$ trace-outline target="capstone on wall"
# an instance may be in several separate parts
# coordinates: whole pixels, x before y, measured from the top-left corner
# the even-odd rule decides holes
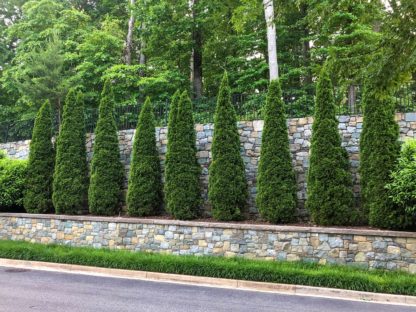
[[[312,117],[288,119],[288,123],[290,146],[298,187],[297,195],[299,200],[299,207],[298,212],[300,216],[307,216],[303,206],[306,198],[306,177],[309,164],[308,160],[313,119]],[[254,121],[242,121],[238,123],[241,145],[241,153],[245,163],[250,195],[250,212],[256,215],[257,211],[255,205],[256,183],[256,176],[260,152],[263,123],[262,119]],[[339,116],[339,129],[342,136],[342,143],[348,152],[350,157],[352,178],[354,182],[354,194],[358,200],[360,191],[358,171],[359,161],[359,139],[362,128],[363,116]],[[202,195],[205,201],[205,211],[209,214],[209,204],[207,200],[208,170],[211,159],[211,148],[214,129],[213,124],[199,124],[195,125],[197,141],[198,159],[201,166],[201,183]],[[133,141],[135,129],[119,131],[119,135],[121,159],[125,166],[126,174],[125,187],[127,187],[127,180],[130,164]],[[400,133],[401,139],[410,138],[416,138],[416,113],[397,113],[396,119],[400,127]],[[0,150],[5,150],[11,158],[26,159],[28,155],[30,140],[0,144]],[[162,164],[163,164],[167,147],[167,127],[156,128],[158,146]],[[91,159],[94,135],[90,133],[87,137],[87,148],[89,161]]]

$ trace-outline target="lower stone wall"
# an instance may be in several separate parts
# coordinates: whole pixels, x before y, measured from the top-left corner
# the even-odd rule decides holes
[[[314,262],[353,265],[369,268],[380,268],[390,270],[402,270],[416,274],[416,233],[358,229],[260,225],[198,222],[168,220],[77,216],[18,214],[4,213],[0,215],[0,240],[18,240],[48,244],[52,243],[76,246],[89,246],[97,248],[121,249],[167,253],[178,255],[208,255],[294,261],[300,260]]]

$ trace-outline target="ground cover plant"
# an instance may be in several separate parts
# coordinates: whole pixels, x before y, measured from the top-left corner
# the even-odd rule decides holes
[[[330,265],[320,265],[315,263],[254,260],[235,258],[183,256],[166,255],[140,252],[86,248],[52,245],[34,244],[26,242],[12,241],[0,241],[0,257],[4,258],[73,264],[112,268],[147,271],[191,275],[266,282],[294,284],[345,289],[362,291],[409,295],[414,295],[416,291],[416,276],[402,272],[392,272],[375,270],[371,271],[354,267]]]

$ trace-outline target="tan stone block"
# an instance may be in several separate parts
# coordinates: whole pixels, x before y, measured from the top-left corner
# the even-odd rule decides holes
[[[388,246],[387,249],[387,253],[392,254],[400,254],[401,250],[400,247],[394,246]]]
[[[411,251],[416,252],[416,244],[406,244],[406,249],[410,250]]]
[[[199,240],[198,242],[198,246],[201,247],[207,247],[208,244],[207,243],[205,240]]]
[[[163,235],[155,235],[155,240],[157,241],[161,241],[161,242],[165,241],[165,236]]]
[[[131,243],[136,245],[138,242],[138,237],[132,237],[131,242]]]
[[[60,240],[64,239],[64,235],[65,236],[63,232],[58,232],[57,235],[57,239]]]
[[[324,258],[321,258],[318,263],[322,265],[325,265],[327,262],[328,261]]]
[[[230,242],[229,241],[225,241],[223,244],[223,250],[226,251],[230,250]]]
[[[236,253],[227,251],[228,252],[225,252],[224,256],[227,257],[235,257],[236,255]]]
[[[307,118],[299,118],[297,123],[299,126],[306,125],[308,122]]]
[[[92,224],[85,224],[84,227],[85,230],[92,230],[93,228]]]
[[[354,237],[354,241],[359,242],[365,242],[367,241],[367,237],[366,236],[362,236],[356,235]]]
[[[93,241],[93,236],[89,235],[90,236],[86,236],[86,241],[91,242]]]
[[[416,264],[410,264],[409,267],[409,273],[414,274],[416,274]]]
[[[372,243],[370,242],[359,242],[358,245],[358,250],[361,251],[371,251],[372,249]]]
[[[286,259],[288,260],[286,261],[299,261],[300,259],[300,257],[298,255],[294,254],[288,254]]]
[[[310,242],[313,248],[314,246],[315,250],[319,245],[320,244],[319,237],[310,237]]]
[[[364,262],[366,261],[366,257],[364,253],[362,252],[358,252],[355,256],[355,258],[354,258],[356,262]]]
[[[49,237],[42,237],[41,239],[41,243],[44,244],[45,244],[49,243],[50,239]]]
[[[64,240],[72,240],[73,239],[73,235],[71,234],[65,234],[64,236]]]
[[[225,229],[224,231],[223,229],[223,235],[226,235],[231,236],[233,234],[233,230],[229,229]]]
[[[216,254],[222,254],[223,252],[223,248],[215,247],[217,248],[213,248],[213,253]]]

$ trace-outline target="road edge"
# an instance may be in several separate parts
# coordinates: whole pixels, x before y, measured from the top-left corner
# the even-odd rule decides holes
[[[117,278],[163,282],[183,284],[198,286],[203,286],[242,290],[266,292],[290,295],[295,295],[355,301],[397,305],[416,306],[416,296],[394,295],[390,294],[376,293],[330,288],[317,287],[298,285],[261,282],[228,279],[185,275],[118,269],[56,263],[8,259],[0,258],[0,266],[5,267],[65,273]]]

